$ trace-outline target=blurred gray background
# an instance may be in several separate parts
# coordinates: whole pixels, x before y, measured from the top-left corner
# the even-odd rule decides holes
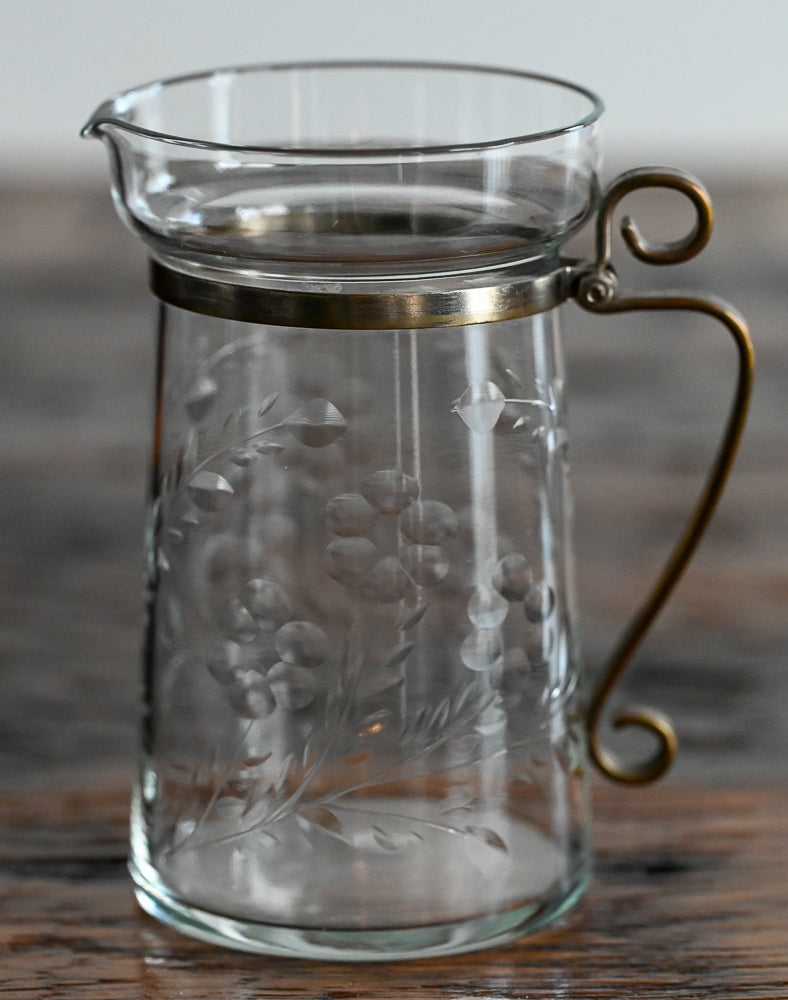
[[[634,696],[673,713],[684,748],[672,780],[765,781],[788,776],[788,475],[784,432],[788,379],[788,239],[788,6],[778,0],[537,2],[530,0],[256,0],[140,0],[126,4],[101,0],[2,0],[0,139],[0,525],[0,788],[96,784],[127,776],[133,767],[144,484],[151,415],[152,317],[142,248],[113,216],[103,149],[76,136],[96,104],[113,92],[156,78],[220,65],[319,58],[409,58],[494,64],[562,76],[596,90],[605,99],[605,177],[627,167],[657,162],[684,167],[706,180],[717,210],[717,232],[701,258],[674,271],[622,266],[628,282],[638,287],[701,286],[731,299],[750,320],[759,358],[757,389],[741,456],[715,525],[627,682]],[[634,317],[595,321],[568,306],[565,326],[569,372],[580,618],[592,676],[679,532],[718,438],[732,388],[733,350],[710,323]],[[687,222],[657,203],[639,209],[644,229],[658,221],[669,228],[662,238],[678,236]]]
[[[96,176],[100,158],[97,149],[75,142],[76,131],[100,100],[114,92],[164,76],[235,63],[324,58],[404,58],[467,61],[524,69],[566,77],[596,90],[607,103],[606,142],[609,162],[669,160],[706,175],[781,174],[788,155],[788,73],[784,49],[788,32],[788,6],[778,0],[715,0],[660,0],[651,4],[628,0],[396,0],[141,0],[129,4],[102,0],[3,0],[0,58],[4,97],[0,111],[1,174],[65,178],[77,174]]]

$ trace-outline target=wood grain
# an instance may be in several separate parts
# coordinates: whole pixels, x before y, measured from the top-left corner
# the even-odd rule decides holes
[[[584,903],[558,927],[496,950],[447,959],[362,966],[266,958],[234,953],[195,942],[153,922],[136,907],[125,865],[127,796],[124,790],[9,794],[0,799],[0,903],[3,974],[0,997],[123,1000],[134,998],[300,998],[304,1000],[442,998],[614,1000],[648,998],[788,998],[788,908],[784,902],[788,876],[788,799],[782,790],[702,790],[668,784],[648,791],[597,790],[597,876]]]

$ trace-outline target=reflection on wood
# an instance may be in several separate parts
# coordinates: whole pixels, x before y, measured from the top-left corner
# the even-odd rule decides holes
[[[597,876],[584,903],[557,927],[499,949],[447,959],[376,965],[328,964],[250,956],[208,946],[162,927],[138,911],[125,867],[127,796],[123,791],[21,793],[0,797],[0,883],[2,890],[3,993],[13,997],[53,996],[83,1000],[190,997],[362,998],[366,1000],[421,997],[568,998],[579,1000],[713,997],[717,1000],[788,996],[788,915],[784,894],[788,871],[784,847],[788,834],[788,800],[781,790],[712,791],[666,784],[647,790],[621,791],[608,785],[597,789]]]

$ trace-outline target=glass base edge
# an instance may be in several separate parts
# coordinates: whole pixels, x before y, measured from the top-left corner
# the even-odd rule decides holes
[[[437,957],[492,948],[543,928],[573,908],[585,893],[590,878],[587,874],[568,890],[539,901],[532,901],[516,909],[464,921],[412,928],[360,929],[303,928],[264,924],[228,917],[200,909],[171,896],[159,886],[152,884],[132,862],[130,868],[138,903],[146,913],[181,933],[215,945],[252,953],[327,961],[373,962]]]

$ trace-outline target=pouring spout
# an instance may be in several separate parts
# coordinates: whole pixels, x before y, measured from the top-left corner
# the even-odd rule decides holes
[[[120,219],[131,231],[145,239],[147,232],[137,216],[139,212],[132,211],[131,204],[139,201],[139,191],[149,185],[148,176],[149,170],[140,154],[151,142],[139,133],[134,121],[133,107],[121,96],[108,99],[99,105],[80,130],[80,138],[103,140],[108,154],[112,197]],[[143,166],[138,165],[142,158]]]
[[[107,126],[122,124],[117,112],[116,102],[110,99],[99,105],[81,129],[79,134],[81,138],[102,138],[106,131]]]

